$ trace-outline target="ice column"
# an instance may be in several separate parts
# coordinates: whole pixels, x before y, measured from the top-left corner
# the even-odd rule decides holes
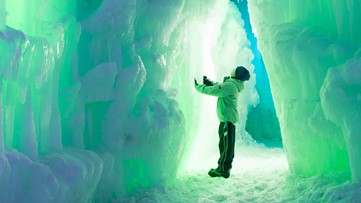
[[[0,30],[4,29],[4,28],[6,24],[6,19],[7,15],[6,8],[6,0],[0,0]]]
[[[63,148],[62,141],[62,136],[67,137],[61,130],[61,113],[68,113],[59,109],[59,94],[63,89],[59,90],[59,85],[66,82],[60,80],[65,74],[73,83],[76,78],[70,70],[76,69],[76,51],[79,29],[75,20],[76,12],[76,1],[42,1],[36,0],[28,1],[6,1],[6,10],[9,14],[5,26],[0,29],[0,50],[1,108],[1,116],[5,149],[0,151],[0,202],[88,202],[93,196],[103,168],[103,161],[93,152],[80,148],[75,149]],[[0,2],[0,13],[4,13],[5,1]],[[1,14],[1,23],[4,19]]]
[[[360,145],[361,141],[361,96],[361,49],[359,49],[357,53],[349,60],[345,63],[329,70],[321,89],[321,102],[325,112],[326,117],[341,127],[346,143],[350,164],[352,177],[354,181],[361,181],[361,163],[360,159],[361,155],[361,149]]]
[[[361,16],[359,12],[360,2],[356,0],[342,1],[333,0],[316,2],[312,1],[282,1],[261,0],[257,1],[249,1],[251,21],[256,34],[269,76],[277,114],[279,118],[283,140],[291,171],[309,175],[339,172],[343,170],[344,177],[350,177],[350,170],[355,181],[360,179],[360,169],[359,148],[352,144],[359,142],[360,129],[356,123],[360,123],[359,116],[360,112],[358,98],[360,87],[354,78],[358,76],[361,67],[357,61],[358,56],[357,51],[361,44],[359,20],[360,22]],[[336,113],[339,109],[343,109],[340,113]]]
[[[6,7],[5,0],[1,0],[0,3],[0,31],[4,29],[6,24]],[[4,141],[3,130],[2,109],[2,101],[0,101],[0,154],[3,154],[4,152]],[[0,97],[1,99],[2,91],[2,84],[0,84]],[[1,79],[1,75],[0,77]]]

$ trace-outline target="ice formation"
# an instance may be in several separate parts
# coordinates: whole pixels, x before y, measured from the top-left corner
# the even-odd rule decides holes
[[[281,146],[282,142],[279,124],[276,114],[266,68],[263,61],[262,56],[258,48],[257,38],[254,35],[251,24],[250,19],[248,7],[248,3],[246,0],[242,1],[232,0],[232,2],[236,4],[239,10],[244,21],[244,27],[246,31],[248,39],[250,43],[250,48],[253,52],[254,56],[252,63],[256,68],[255,68],[254,72],[256,76],[256,88],[258,95],[258,102],[249,107],[249,112],[247,116],[246,130],[251,136],[255,141],[263,143],[269,146]]]
[[[250,66],[252,54],[248,49],[241,18],[236,8],[227,2],[215,1],[205,4],[182,1],[117,1],[113,0],[95,1],[20,1],[14,2],[1,0],[1,25],[1,92],[2,96],[1,174],[0,202],[85,202],[92,201],[101,202],[114,200],[133,193],[138,189],[166,183],[174,179],[182,165],[186,165],[185,154],[190,154],[189,146],[197,139],[193,130],[199,123],[208,124],[206,120],[200,121],[193,114],[203,115],[207,108],[199,112],[195,101],[188,99],[194,96],[192,81],[194,76],[198,77],[216,70],[221,74],[218,79],[240,63]],[[205,30],[214,34],[202,41]],[[215,65],[229,69],[214,69]],[[215,16],[211,14],[217,11],[221,14]],[[246,105],[253,98],[243,101]],[[207,99],[199,103],[207,104]],[[248,113],[245,107],[243,114]],[[252,92],[251,85],[248,91]]]
[[[219,82],[234,67],[241,64],[249,68],[252,77],[240,99],[239,110],[243,119],[237,126],[239,143],[244,144],[251,139],[246,130],[246,121],[249,110],[258,104],[263,93],[258,94],[255,87],[267,89],[267,77],[254,66],[254,57],[242,17],[234,1],[214,0],[209,1],[161,0],[56,0],[0,0],[0,109],[0,202],[99,202],[118,201],[142,189],[171,183],[180,170],[202,168],[200,160],[216,151],[216,141],[210,137],[216,131],[218,123],[215,113],[215,100],[196,94],[193,88],[193,77],[200,79],[204,74]],[[360,2],[356,0],[296,1],[251,0],[248,5],[252,28],[257,38],[269,77],[270,85],[290,171],[302,175],[341,174],[339,178],[357,182],[361,181],[360,141],[361,105],[361,55]],[[332,188],[326,194],[331,200],[359,186],[345,184],[333,194]],[[265,80],[256,80],[257,75],[262,76]]]
[[[361,30],[358,24],[361,17],[358,11],[361,7],[360,2],[355,0],[343,1],[280,1],[257,0],[249,2],[251,21],[254,28],[269,76],[273,96],[277,113],[280,123],[284,145],[291,171],[309,175],[334,173],[342,170],[347,178],[351,172],[353,181],[360,181],[361,152],[358,144],[361,138],[360,133],[360,85],[361,67],[359,62],[361,39]]]

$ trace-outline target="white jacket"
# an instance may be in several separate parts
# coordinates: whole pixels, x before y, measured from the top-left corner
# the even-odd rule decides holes
[[[239,121],[239,114],[237,109],[238,99],[239,93],[243,90],[244,86],[244,82],[240,80],[234,78],[230,78],[223,83],[216,83],[212,86],[200,85],[195,85],[195,88],[201,93],[209,95],[218,97],[217,104],[217,113],[218,119],[222,122],[231,122],[234,124]]]

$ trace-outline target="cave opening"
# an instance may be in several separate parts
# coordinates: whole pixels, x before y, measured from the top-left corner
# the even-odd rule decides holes
[[[216,81],[221,81],[223,77],[229,75],[232,68],[231,66],[225,66],[226,61],[244,62],[251,69],[254,79],[246,84],[248,86],[239,100],[240,106],[238,110],[241,116],[240,122],[237,124],[236,143],[236,148],[239,152],[236,156],[235,161],[239,155],[241,160],[234,164],[238,170],[242,171],[241,167],[253,166],[258,164],[262,167],[261,163],[271,156],[263,156],[274,151],[278,161],[273,162],[273,167],[269,167],[270,169],[278,166],[283,169],[287,169],[287,162],[283,152],[283,147],[279,124],[276,114],[266,69],[260,52],[257,46],[257,40],[252,32],[252,28],[248,11],[247,1],[235,1],[231,0],[233,9],[230,13],[234,16],[228,19],[221,15],[211,15],[206,19],[201,20],[195,19],[191,25],[190,29],[195,31],[191,38],[193,47],[190,51],[191,59],[191,71],[196,77],[201,82],[204,75]],[[190,145],[186,158],[183,171],[196,170],[203,171],[215,166],[218,154],[218,127],[219,123],[216,113],[216,97],[194,94],[193,114],[185,117],[192,123],[191,128],[188,132],[190,137]],[[218,49],[230,53],[236,48],[240,48],[239,55],[225,54],[225,58],[218,58],[214,56]],[[238,37],[236,33],[231,37],[224,30],[231,32],[239,32]],[[239,46],[232,44],[232,38],[236,37],[235,43],[239,42]],[[245,29],[240,30],[235,25],[241,25]],[[248,53],[252,60],[247,58]],[[263,147],[265,151],[259,150]],[[255,157],[249,156],[251,153]]]

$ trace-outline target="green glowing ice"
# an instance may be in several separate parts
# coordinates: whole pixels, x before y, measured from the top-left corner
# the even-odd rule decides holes
[[[269,76],[274,100],[281,127],[282,135],[287,157],[290,165],[290,170],[301,174],[312,175],[338,172],[342,171],[344,177],[349,177],[351,172],[353,179],[357,180],[361,178],[360,160],[354,158],[361,155],[360,151],[353,140],[359,140],[359,135],[355,137],[358,127],[346,123],[352,123],[359,118],[352,115],[352,110],[346,113],[335,115],[339,108],[344,108],[355,103],[355,93],[349,94],[347,89],[360,85],[357,81],[345,75],[339,78],[331,75],[333,67],[342,72],[348,72],[353,65],[347,61],[353,58],[357,59],[357,49],[361,42],[361,30],[357,23],[360,19],[357,9],[361,6],[359,1],[335,1],[320,1],[316,3],[312,1],[261,1],[249,1],[251,20],[255,29],[261,50]],[[348,101],[346,106],[344,100]]]

